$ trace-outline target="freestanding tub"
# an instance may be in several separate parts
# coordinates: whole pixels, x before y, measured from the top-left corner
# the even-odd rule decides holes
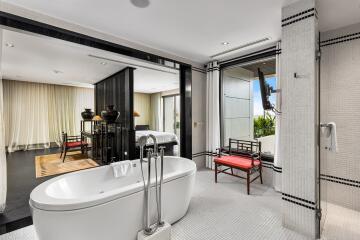
[[[39,240],[135,240],[138,232],[144,228],[144,196],[143,185],[139,160],[133,160],[134,170],[130,176],[119,178],[114,178],[111,166],[104,166],[63,175],[44,182],[33,190],[30,196],[30,204],[32,212],[33,221]],[[164,177],[162,207],[162,212],[164,220],[170,223],[174,223],[186,214],[191,197],[195,179],[196,169],[195,163],[188,159],[177,157],[164,157]],[[155,176],[151,181],[151,222],[156,223]],[[146,162],[143,167],[146,180],[147,166]]]

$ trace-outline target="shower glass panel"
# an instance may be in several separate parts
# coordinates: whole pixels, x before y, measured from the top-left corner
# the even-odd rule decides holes
[[[359,145],[360,127],[359,123],[360,115],[358,108],[360,104],[359,63],[360,65],[360,40],[355,40],[344,43],[331,45],[322,47],[321,51],[320,98],[320,122],[322,126],[320,130],[320,200],[322,211],[322,217],[320,223],[320,228],[324,239],[360,239],[360,149]]]

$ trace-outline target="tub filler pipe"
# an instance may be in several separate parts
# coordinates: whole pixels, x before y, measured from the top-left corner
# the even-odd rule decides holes
[[[145,198],[146,199],[145,206],[145,215],[146,213],[145,222],[145,229],[144,231],[146,235],[150,235],[152,234],[154,230],[151,228],[150,223],[150,199],[151,181],[151,163],[152,153],[152,149],[147,149],[148,168],[148,178],[146,191]],[[156,185],[155,187],[157,187]]]
[[[164,151],[165,147],[163,146],[162,146],[160,148],[160,181],[159,188],[158,201],[159,205],[158,210],[158,226],[162,226],[164,225],[164,221],[162,219],[162,192],[163,180],[164,158]]]
[[[138,140],[140,148],[140,159],[142,176],[144,185],[145,207],[144,206],[145,214],[145,227],[143,231],[145,235],[149,236],[156,232],[159,227],[163,227],[165,224],[162,218],[162,211],[161,213],[162,205],[162,191],[164,168],[164,148],[162,145],[158,150],[157,142],[155,136],[150,134],[142,137]],[[151,177],[151,171],[152,159],[154,159],[155,177],[155,194],[157,213],[157,220],[156,224],[152,228],[150,221],[150,209]],[[154,149],[146,149],[147,153],[148,175],[147,183],[145,183],[143,168],[144,157],[143,155],[144,147],[146,146],[148,138],[152,138],[154,143]],[[158,174],[158,165],[159,155],[158,151],[160,148],[160,180]]]

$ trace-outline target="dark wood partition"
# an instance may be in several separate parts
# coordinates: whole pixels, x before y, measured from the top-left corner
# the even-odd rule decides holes
[[[133,114],[133,76],[134,68],[128,67],[99,82],[95,84],[95,111],[97,115],[100,115],[101,111],[105,110],[108,105],[113,105],[116,110],[120,112],[120,115],[117,121],[121,123],[122,127],[122,146],[118,149],[123,149],[123,159],[133,159],[135,151],[135,136]]]
[[[180,87],[181,103],[180,107],[181,109],[180,116],[181,114],[180,123],[181,124],[180,131],[180,146],[181,156],[187,158],[192,159],[192,70],[191,66],[180,65]]]

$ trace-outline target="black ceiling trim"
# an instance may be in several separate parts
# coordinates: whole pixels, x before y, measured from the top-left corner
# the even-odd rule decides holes
[[[235,65],[236,65],[252,61],[258,60],[269,57],[273,57],[281,53],[281,50],[276,48],[276,46],[272,46],[272,47],[267,48],[257,51],[241,56],[227,60],[222,61],[218,63],[220,67],[220,69]]]
[[[0,11],[0,24],[7,27],[14,28],[50,37],[83,45],[119,54],[143,60],[154,63],[161,64],[165,61],[168,61],[180,64],[184,66],[190,66],[190,64],[185,63],[175,60],[149,53],[136,49],[121,45],[111,42],[79,33],[47,24],[12,14],[6,12]]]

